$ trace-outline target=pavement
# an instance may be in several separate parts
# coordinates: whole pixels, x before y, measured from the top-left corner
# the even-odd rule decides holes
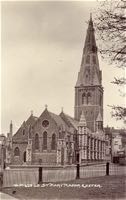
[[[8,196],[4,198],[2,198],[2,200],[7,199],[13,199],[17,197],[17,199],[24,200],[64,200],[94,200],[100,199],[104,200],[106,199],[108,200],[117,199],[121,200],[122,199],[126,199],[125,183],[125,179],[126,177],[124,175],[118,176],[114,175],[116,176],[110,176],[94,177],[81,179],[77,179],[72,181],[66,182],[60,182],[53,184],[49,186],[48,182],[47,184],[42,184],[41,186],[43,187],[17,187],[15,190],[15,187],[9,188],[2,188],[2,192],[4,192],[10,195],[14,196],[14,198],[9,198]],[[17,191],[13,194],[14,190]]]
[[[7,194],[0,192],[0,199],[3,200],[18,200],[18,199],[11,196]]]

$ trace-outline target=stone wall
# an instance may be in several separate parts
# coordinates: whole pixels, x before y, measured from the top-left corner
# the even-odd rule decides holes
[[[20,165],[21,163],[21,166],[24,162],[24,152],[26,151],[27,143],[28,142],[15,143],[17,142],[13,143],[12,150],[12,159],[11,163],[15,165],[16,163],[16,165]],[[20,156],[14,156],[14,150],[17,146],[18,147],[20,152]]]

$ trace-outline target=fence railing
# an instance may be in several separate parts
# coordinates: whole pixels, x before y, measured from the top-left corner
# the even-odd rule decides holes
[[[42,182],[59,182],[68,181],[76,179],[77,171],[77,170],[76,166],[68,166],[70,167],[59,168],[57,167],[52,169],[47,167],[42,167],[42,171],[37,168],[26,168],[8,169],[4,170],[3,175],[3,187],[12,187],[18,185],[22,186],[25,185],[30,184],[35,185],[39,183],[40,174],[41,176]],[[80,178],[94,177],[105,176],[106,174],[106,167],[105,163],[100,165],[84,166],[80,166],[79,175]],[[109,167],[109,175],[126,175],[126,173],[125,166],[121,166],[113,164],[110,164]]]

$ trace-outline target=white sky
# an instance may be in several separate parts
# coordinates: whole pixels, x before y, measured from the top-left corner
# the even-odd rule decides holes
[[[52,112],[59,114],[61,110],[61,107],[64,107],[64,112],[72,116],[74,115],[74,87],[77,79],[77,75],[80,68],[81,59],[87,27],[87,22],[92,11],[94,18],[97,7],[97,3],[93,1],[83,2],[41,2],[43,1],[35,2],[2,2],[1,29],[2,40],[1,43],[1,53],[2,60],[1,65],[2,85],[1,89],[2,99],[1,97],[2,105],[2,117],[1,124],[2,134],[8,132],[10,120],[13,120],[14,129],[14,133],[24,120],[28,118],[32,109],[35,116],[40,116],[44,109],[46,104],[48,105],[48,109]],[[120,70],[102,61],[99,56],[100,64],[100,68],[102,69],[104,93],[104,125],[107,125],[117,127],[123,127],[123,123],[111,118],[110,109],[107,105],[119,104],[124,104],[124,98],[120,97],[117,87],[110,83],[113,79],[113,77],[122,73]]]

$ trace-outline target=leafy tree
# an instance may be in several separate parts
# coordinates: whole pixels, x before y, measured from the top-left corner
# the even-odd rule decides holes
[[[100,5],[97,12],[95,21],[96,31],[98,35],[99,41],[101,41],[99,50],[103,58],[108,59],[109,64],[113,64],[117,67],[118,67],[122,70],[124,70],[124,77],[115,77],[114,81],[111,82],[116,85],[126,87],[126,80],[125,76],[126,64],[126,13],[125,15],[126,9],[126,1],[122,0],[107,0],[103,2],[100,2]],[[112,109],[112,116],[116,117],[116,119],[123,119],[125,123],[126,121],[126,107],[118,106],[119,105],[115,106],[113,104]],[[123,95],[125,96],[125,91]]]

